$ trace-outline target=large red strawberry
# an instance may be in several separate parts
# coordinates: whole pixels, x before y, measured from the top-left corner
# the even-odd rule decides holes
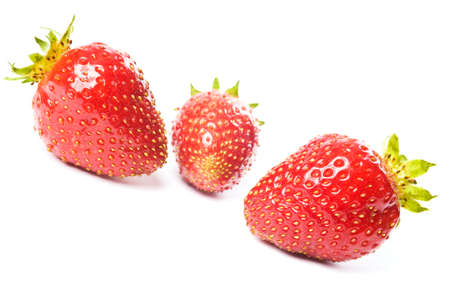
[[[383,158],[359,141],[342,135],[330,134],[315,138],[266,174],[245,198],[245,218],[252,233],[287,251],[301,253],[314,258],[335,261],[342,261],[358,258],[373,251],[388,238],[391,231],[399,222],[400,206],[414,212],[421,212],[427,209],[418,204],[417,200],[427,201],[434,197],[426,190],[417,186],[415,178],[423,174],[434,164],[421,160],[407,160],[405,156],[399,154],[398,140],[396,134],[391,137]]]
[[[111,176],[130,176],[151,173],[163,165],[167,157],[167,141],[163,122],[159,113],[156,109],[153,95],[149,88],[148,82],[144,80],[142,72],[128,54],[117,51],[101,43],[93,43],[86,46],[70,49],[73,19],[67,30],[59,40],[52,30],[47,37],[49,42],[36,38],[37,42],[46,54],[42,55],[37,53],[29,55],[34,64],[20,69],[12,65],[12,71],[20,76],[12,79],[24,82],[39,83],[33,100],[36,128],[49,150],[62,160],[94,172]]]
[[[257,104],[246,105],[238,99],[238,83],[224,93],[219,92],[219,83],[216,77],[213,86],[213,90],[208,92],[200,92],[191,86],[191,98],[184,104],[173,126],[173,132],[172,141],[182,177],[198,189],[209,192],[219,192],[231,188],[232,185],[237,183],[245,170],[250,166],[252,156],[257,143],[258,130],[257,121],[252,115],[252,110]]]

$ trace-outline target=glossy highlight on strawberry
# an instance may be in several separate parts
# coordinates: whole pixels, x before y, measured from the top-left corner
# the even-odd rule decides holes
[[[231,188],[233,184],[237,184],[246,169],[250,167],[252,157],[257,144],[259,130],[256,119],[252,116],[252,108],[238,99],[238,84],[224,93],[220,92],[217,78],[213,85],[213,90],[208,92],[200,92],[192,87],[190,98],[181,109],[172,129],[172,141],[182,177],[198,189],[208,192],[219,192]],[[256,103],[251,106],[256,107]]]
[[[434,164],[421,160],[408,160],[398,152],[398,140],[395,135],[391,138],[386,154],[382,157],[358,140],[336,134],[329,134],[315,138],[266,174],[249,193],[244,201],[245,205],[244,214],[251,232],[260,238],[288,251],[299,253],[315,258],[333,261],[342,261],[359,258],[375,250],[388,238],[393,228],[398,224],[401,206],[415,212],[425,211],[416,200],[429,200],[434,197],[426,190],[416,186],[414,178],[424,173]],[[419,189],[423,194],[418,194]]]
[[[151,173],[163,165],[167,157],[167,142],[163,121],[155,106],[155,99],[149,88],[149,83],[144,80],[143,73],[128,54],[115,50],[102,43],[95,43],[69,50],[71,42],[69,38],[72,27],[72,22],[65,34],[58,40],[51,30],[49,36],[49,43],[36,39],[43,50],[49,50],[45,56],[34,56],[33,65],[20,69],[13,67],[13,71],[25,82],[39,83],[32,103],[35,117],[35,127],[48,149],[62,160],[101,175],[124,177]]]

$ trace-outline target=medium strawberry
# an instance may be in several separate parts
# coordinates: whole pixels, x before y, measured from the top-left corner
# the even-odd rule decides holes
[[[258,133],[257,121],[252,115],[252,110],[257,104],[246,105],[238,99],[238,88],[239,82],[232,88],[228,89],[225,93],[220,93],[218,79],[216,78],[213,85],[213,90],[208,92],[200,92],[191,85],[191,98],[184,104],[173,126],[173,132],[172,141],[182,177],[197,188],[207,192],[218,192],[228,189],[239,181],[245,170],[250,167],[252,155],[257,145]]]
[[[333,134],[320,136],[311,141],[266,174],[245,198],[245,218],[252,233],[287,251],[301,253],[314,258],[335,261],[342,261],[358,258],[373,251],[387,239],[391,231],[399,223],[400,206],[414,212],[426,211],[416,200],[428,201],[434,197],[426,190],[417,186],[415,178],[423,174],[434,164],[421,160],[407,160],[405,156],[399,154],[398,139],[395,134],[390,138],[383,158],[359,141],[342,135]]]
[[[47,37],[49,42],[34,38],[46,55],[36,53],[29,56],[33,64],[23,68],[17,68],[12,64],[12,71],[21,77],[7,79],[39,84],[32,103],[35,116],[35,127],[49,150],[62,160],[101,175],[118,176],[130,176],[151,173],[163,165],[167,156],[167,142],[163,122],[159,113],[156,109],[153,95],[149,88],[148,82],[144,80],[142,71],[136,65],[129,55],[113,49],[102,43],[94,43],[69,50],[71,44],[70,35],[72,29],[73,19],[68,28],[59,40],[51,29]]]

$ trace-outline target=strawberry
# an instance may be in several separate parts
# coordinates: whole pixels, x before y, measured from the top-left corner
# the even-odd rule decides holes
[[[399,154],[398,139],[394,134],[390,139],[385,153],[382,157],[359,141],[342,135],[330,134],[315,138],[266,174],[250,192],[245,199],[244,215],[252,233],[260,238],[288,251],[300,253],[313,258],[334,261],[342,261],[358,258],[373,251],[387,239],[392,229],[399,223],[400,206],[415,213],[427,210],[419,204],[417,200],[427,201],[434,197],[426,190],[417,186],[414,178],[423,174],[434,164],[421,160],[407,160],[405,156]]]
[[[68,28],[59,40],[51,29],[47,37],[49,42],[35,38],[43,51],[47,51],[45,55],[37,53],[30,55],[33,64],[23,68],[17,68],[12,64],[12,71],[20,77],[7,79],[33,83],[39,83],[32,102],[35,118],[35,127],[48,149],[63,161],[70,163],[101,175],[124,177],[151,173],[163,165],[167,157],[167,141],[163,122],[159,113],[156,109],[154,97],[142,72],[128,54],[113,49],[102,43],[94,43],[70,50],[73,19]]]
[[[257,123],[263,124],[252,116],[252,110],[257,104],[246,105],[238,99],[238,92],[239,80],[234,87],[229,89],[224,93],[219,92],[219,79],[215,78],[213,86],[213,90],[208,92],[200,92],[191,85],[191,97],[181,109],[173,126],[172,142],[179,166],[181,176],[191,184],[202,191],[211,192],[219,192],[231,188],[232,184],[237,184],[244,171],[250,167],[252,155],[258,143],[258,128]]]

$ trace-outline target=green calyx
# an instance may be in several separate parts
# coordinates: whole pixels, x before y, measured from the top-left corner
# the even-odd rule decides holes
[[[239,85],[240,81],[236,81],[238,82],[232,87],[226,90],[225,93],[232,97],[238,98],[239,96]],[[216,77],[213,82],[212,89],[218,91],[220,88],[220,86],[218,78]],[[198,90],[191,84],[190,87],[191,92],[191,96],[195,96],[197,94],[202,92]],[[254,109],[260,105],[257,103],[250,103],[249,106],[252,109]],[[261,126],[265,124],[265,122],[257,119],[256,121],[259,126]]]
[[[226,93],[231,96],[234,97],[238,98],[238,96],[239,80],[233,87],[226,90],[225,93]],[[219,90],[220,88],[220,86],[218,78],[216,77],[213,82],[212,89],[215,90]],[[199,93],[201,93],[201,91],[197,90],[192,84],[190,85],[191,91],[191,96],[193,96]]]
[[[430,167],[435,166],[435,164],[422,160],[408,160],[405,155],[400,154],[398,139],[397,135],[393,134],[388,141],[383,158],[390,171],[396,186],[400,204],[404,208],[412,212],[418,213],[428,210],[419,203],[419,201],[428,201],[437,196],[431,194],[429,191],[421,187],[417,186],[416,178],[426,173]]]
[[[67,50],[69,50],[72,42],[70,39],[70,34],[72,33],[75,16],[74,16],[64,34],[58,39],[57,34],[54,30],[48,29],[49,31],[48,35],[46,36],[48,41],[43,40],[35,36],[35,41],[39,46],[43,53],[44,54],[36,53],[30,54],[29,57],[33,64],[18,69],[13,63],[10,63],[11,71],[19,77],[6,77],[5,80],[22,80],[22,83],[29,83],[33,84],[38,82],[50,71],[53,66]]]

